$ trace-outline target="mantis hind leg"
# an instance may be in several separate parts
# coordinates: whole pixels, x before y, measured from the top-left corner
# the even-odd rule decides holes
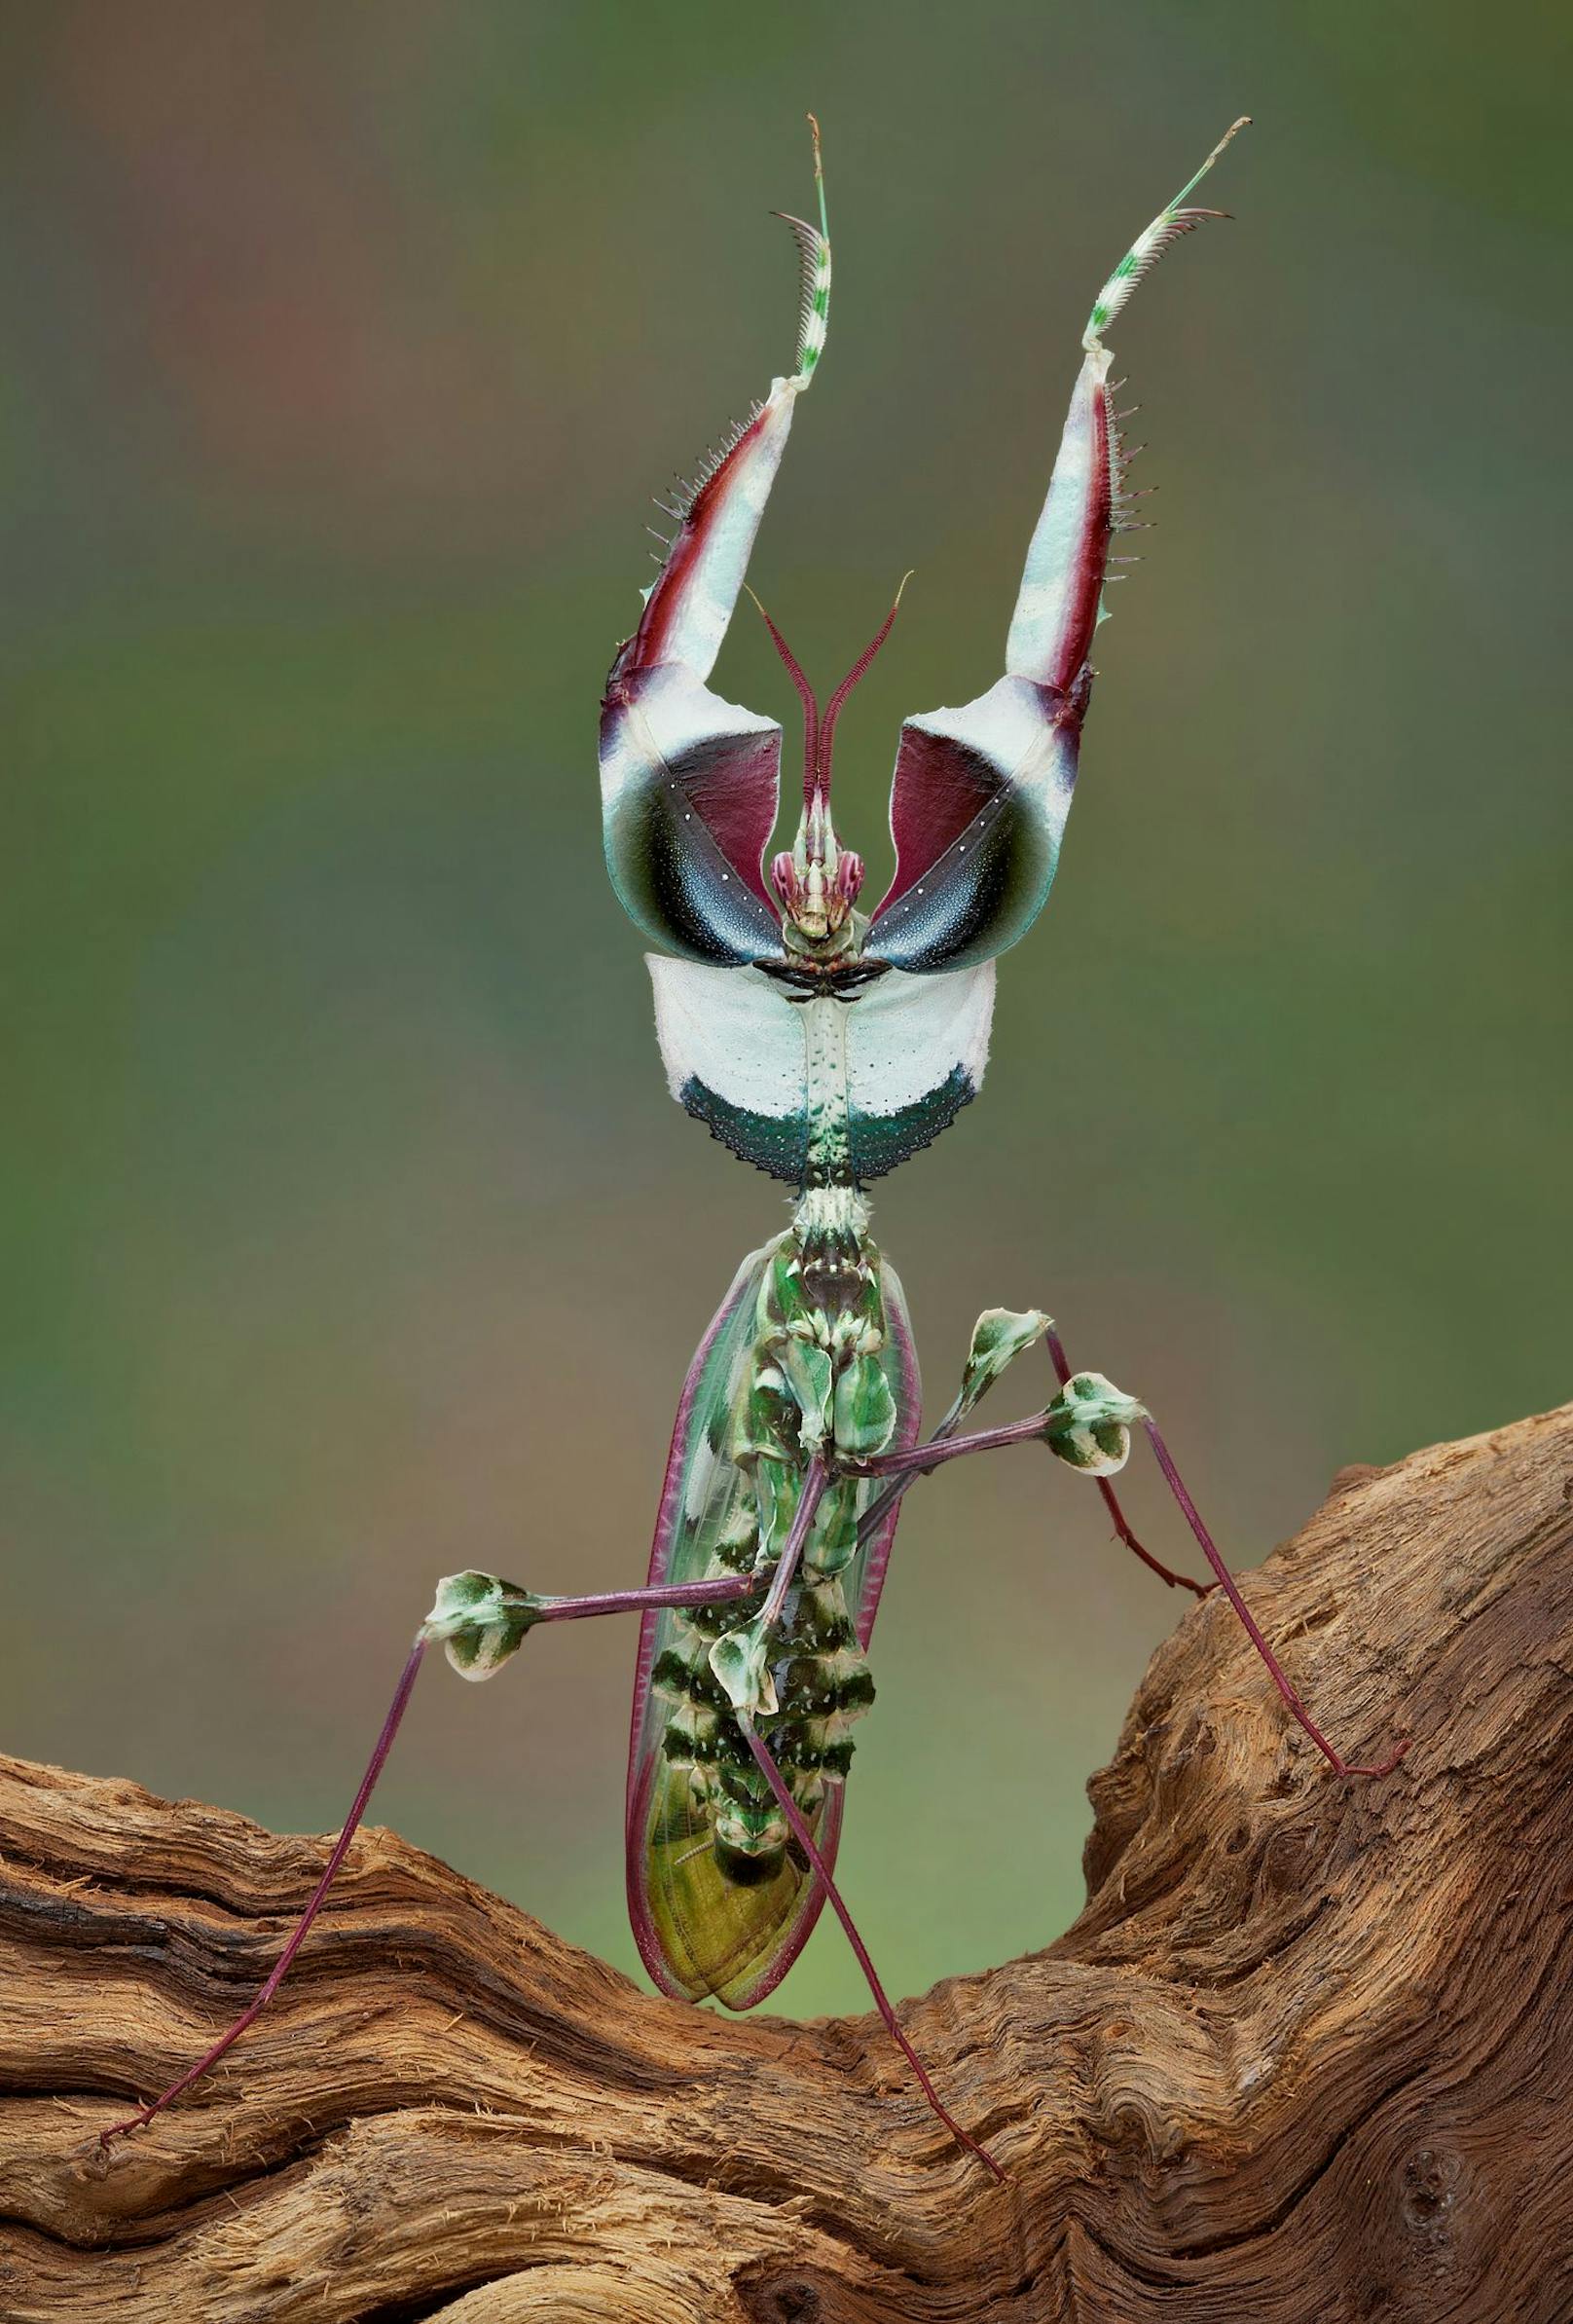
[[[1146,1413],[1140,1420],[1166,1482],[1212,1568],[1273,1680],[1274,1686],[1303,1730],[1335,1772],[1344,1776],[1381,1777],[1391,1772],[1409,1749],[1408,1740],[1401,1743],[1381,1761],[1370,1765],[1347,1762],[1317,1726],[1275,1657],[1189,1495],[1157,1426]]]
[[[750,1712],[739,1712],[739,1727],[794,1837],[806,1857],[847,1937],[885,2026],[914,2074],[933,2112],[961,2146],[977,2157],[1000,2183],[1009,2183],[1010,2176],[982,2144],[971,2136],[944,2105],[928,2072],[902,2027],[826,1862],[777,1763],[755,1729]]]
[[[1204,1583],[1167,1567],[1146,1548],[1130,1527],[1115,1489],[1106,1476],[1099,1475],[1095,1480],[1101,1497],[1113,1523],[1116,1538],[1168,1586],[1182,1588],[1200,1598],[1208,1596],[1218,1583]],[[1066,1388],[1074,1375],[1059,1335],[1050,1327],[1045,1334],[1045,1344],[1061,1389]]]
[[[539,1624],[660,1606],[695,1607],[743,1597],[755,1588],[750,1575],[729,1575],[686,1583],[574,1598],[540,1597],[488,1575],[467,1571],[440,1582],[434,1606],[414,1642],[355,1795],[317,1883],[271,1973],[252,1999],[205,2052],[154,2098],[99,2134],[99,2147],[146,2125],[202,2078],[222,2059],[273,2001],[324,1903],[348,1855],[395,1741],[428,1647],[442,1642],[454,1667],[470,1679],[490,1677],[521,1644],[530,1629]]]
[[[1060,1459],[1103,1485],[1128,1460],[1133,1427],[1145,1432],[1162,1476],[1215,1576],[1215,1583],[1233,1607],[1288,1710],[1330,1766],[1340,1776],[1381,1777],[1392,1771],[1409,1747],[1406,1741],[1377,1763],[1356,1763],[1345,1758],[1323,1732],[1283,1669],[1195,1505],[1161,1434],[1147,1409],[1096,1372],[1072,1373],[1048,1318],[1034,1310],[1020,1316],[993,1310],[978,1321],[960,1397],[929,1444],[876,1457],[858,1464],[860,1472],[892,1480],[868,1517],[918,1476],[955,1457],[1034,1440],[1045,1443]],[[956,1435],[954,1426],[1009,1361],[1039,1339],[1046,1341],[1061,1384],[1059,1394],[1043,1412],[994,1429]],[[1150,1566],[1158,1566],[1130,1534],[1111,1492],[1105,1495],[1128,1543]],[[1205,1586],[1186,1583],[1201,1596]],[[1184,1580],[1158,1568],[1169,1580]]]
[[[1016,1356],[1043,1339],[1063,1390],[1072,1377],[1072,1367],[1051,1319],[1041,1310],[1013,1311],[990,1310],[977,1319],[961,1391],[933,1432],[931,1443],[951,1442],[961,1422]],[[1131,1527],[1115,1491],[1104,1475],[1095,1479],[1119,1541],[1169,1587],[1186,1589],[1201,1599],[1216,1587],[1170,1568],[1145,1547]],[[860,1547],[879,1530],[922,1468],[895,1480],[870,1505],[859,1527]]]

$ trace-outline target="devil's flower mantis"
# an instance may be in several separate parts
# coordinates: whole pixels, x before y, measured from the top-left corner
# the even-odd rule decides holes
[[[972,702],[909,718],[901,728],[891,804],[896,874],[873,912],[860,910],[864,869],[832,819],[832,752],[841,707],[892,629],[895,608],[823,707],[766,614],[805,716],[801,815],[792,848],[764,861],[779,809],[781,727],[709,689],[786,439],[825,346],[832,269],[816,127],[817,224],[788,219],[803,260],[797,361],[668,508],[674,527],[636,631],[615,655],[602,710],[601,757],[606,860],[617,897],[649,941],[657,1034],[672,1094],[728,1148],[795,1190],[792,1223],[744,1261],[690,1366],[676,1421],[646,1584],[597,1597],[545,1597],[475,1571],[442,1581],[321,1882],[262,1992],[200,2061],[105,2139],[148,2121],[224,2054],[275,1992],[345,1858],[431,1643],[469,1678],[489,1678],[539,1625],[623,1611],[641,1616],[625,1821],[633,1932],[649,1974],[666,1993],[747,2010],[774,1991],[828,1901],[856,1952],[881,2014],[941,2122],[1000,2177],[1005,2169],[951,2115],[905,2037],[833,1878],[855,1724],[874,1700],[868,1650],[903,1493],[938,1463],[1024,1442],[1097,1482],[1120,1540],[1169,1584],[1228,1595],[1285,1705],[1338,1777],[1387,1772],[1347,1762],[1316,1726],[1249,1611],[1145,1407],[1095,1371],[1073,1370],[1047,1313],[991,1310],[978,1318],[955,1401],[921,1444],[917,1365],[901,1284],[869,1234],[868,1186],[936,1137],[978,1092],[987,1056],[997,957],[1026,934],[1048,896],[1073,792],[1115,535],[1134,525],[1105,334],[1161,252],[1214,212],[1186,203],[1234,130],[1138,239],[1097,296],[1045,500],[1030,543],[999,680]],[[1215,1580],[1205,1585],[1167,1569],[1135,1537],[1109,1484],[1144,1433]],[[973,1409],[1011,1363],[1042,1343],[1058,1391],[1029,1420],[969,1430]]]

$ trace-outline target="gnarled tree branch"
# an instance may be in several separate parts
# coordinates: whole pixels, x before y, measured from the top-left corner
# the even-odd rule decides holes
[[[94,2134],[201,2049],[263,1975],[322,1861],[320,1842],[275,1837],[235,1816],[15,1761],[0,1766],[0,2317],[114,2324],[1564,2324],[1573,2313],[1573,1408],[1372,1472],[1346,1472],[1310,1525],[1251,1578],[1253,1604],[1340,1739],[1379,1752],[1398,1719],[1414,1747],[1380,1785],[1338,1783],[1287,1720],[1226,1605],[1198,1605],[1153,1659],[1095,1796],[1085,1912],[1046,1952],[939,1988],[905,2013],[947,2096],[1015,2175],[1006,2189],[945,2139],[875,2020],[731,2023],[648,1996],[391,1834],[366,1833],[281,1998],[216,2075],[144,2134],[101,2156]]]

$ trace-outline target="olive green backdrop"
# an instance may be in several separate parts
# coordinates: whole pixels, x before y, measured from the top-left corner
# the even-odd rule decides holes
[[[726,1157],[665,1097],[639,942],[603,879],[593,748],[598,684],[647,575],[646,502],[790,357],[794,258],[768,208],[809,202],[805,107],[823,116],[837,266],[831,339],[761,538],[753,577],[813,672],[837,676],[914,564],[897,632],[843,725],[843,828],[885,879],[884,798],[897,719],[989,682],[1097,282],[1238,111],[1258,116],[1209,190],[1237,215],[1175,252],[1114,332],[1163,518],[1104,633],[1079,799],[1053,904],[1004,972],[983,1100],[880,1195],[877,1223],[907,1281],[936,1405],[983,1304],[1052,1307],[1074,1352],[1152,1402],[1232,1555],[1249,1566],[1306,1517],[1335,1467],[1489,1425],[1569,1394],[1566,547],[1566,25],[1543,6],[1142,4],[743,7],[52,3],[5,8],[0,474],[4,502],[0,1510],[5,1568],[3,1745],[316,1830],[336,1822],[435,1575],[473,1563],[553,1590],[639,1579],[683,1367],[739,1257],[782,1222],[781,1191]],[[1049,1940],[1078,1907],[1085,1785],[1176,1603],[1109,1541],[1089,1488],[1028,1452],[947,1471],[909,1502],[875,1646],[880,1706],[861,1733],[843,1859],[847,1891],[896,1991]],[[544,1637],[491,1689],[429,1674],[381,1802],[387,1821],[623,1964],[619,1804],[633,1631],[604,1623]],[[783,1995],[797,2010],[862,2006],[854,1968],[828,1926]],[[793,701],[754,626],[742,624],[719,668],[724,689],[786,717]],[[1290,1655],[1305,1684],[1384,1621],[1380,1572],[1366,1601]],[[1183,1556],[1180,1525],[1143,1474],[1131,1494],[1153,1538]]]

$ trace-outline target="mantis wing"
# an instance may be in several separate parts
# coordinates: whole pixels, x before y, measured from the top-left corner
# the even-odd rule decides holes
[[[677,1615],[664,1611],[647,1615],[641,1627],[630,1750],[625,1834],[630,1920],[646,1969],[660,1989],[682,1999],[714,1998],[735,2010],[751,2007],[775,1988],[806,1942],[824,1900],[820,1880],[789,1855],[770,1881],[740,1887],[721,1877],[687,1766],[668,1762],[663,1748],[670,1708],[650,1685],[654,1664],[678,1634]],[[730,1457],[755,1357],[760,1290],[783,1236],[746,1259],[692,1361],[679,1405],[660,1502],[649,1570],[650,1582],[691,1579],[725,1570],[717,1546],[751,1507],[751,1480]],[[920,1384],[903,1294],[894,1271],[880,1262],[888,1329],[883,1363],[897,1410],[896,1446],[915,1443],[920,1420]],[[847,1600],[864,1646],[872,1629],[897,1512],[858,1553],[845,1577]],[[811,1827],[825,1863],[834,1867],[842,1819],[843,1787],[828,1783]],[[857,1488],[860,1507],[877,1489],[869,1483]]]

